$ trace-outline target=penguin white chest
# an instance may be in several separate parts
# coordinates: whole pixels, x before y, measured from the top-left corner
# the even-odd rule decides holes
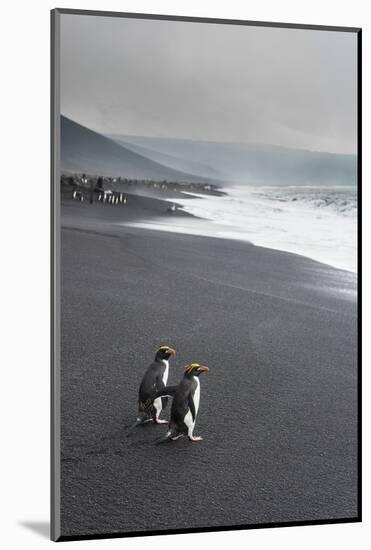
[[[196,421],[197,414],[199,406],[200,396],[200,384],[199,379],[195,376],[196,386],[193,396],[193,400],[195,409],[195,418],[193,419],[191,411],[189,409],[187,412],[184,419],[184,422],[188,430],[188,436],[192,438],[193,432],[193,431]]]
[[[163,382],[165,386],[166,386],[168,378],[169,372],[169,362],[167,360],[163,360],[164,366],[165,364],[165,369],[163,375]]]
[[[197,384],[194,395],[194,401],[196,416],[198,411],[200,399],[200,382],[197,376],[195,379]]]
[[[167,360],[163,360],[164,366],[165,364],[165,369],[162,378],[164,386],[166,386],[168,378],[169,372],[169,363]],[[162,410],[162,399],[161,397],[154,399],[154,406],[157,412],[157,418]]]

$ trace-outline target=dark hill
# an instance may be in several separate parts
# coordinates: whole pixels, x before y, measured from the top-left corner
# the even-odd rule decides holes
[[[83,126],[62,115],[61,120],[61,171],[84,172],[90,174],[139,179],[150,179],[158,181],[193,182],[206,181],[205,178],[169,168],[147,158],[102,135]]]

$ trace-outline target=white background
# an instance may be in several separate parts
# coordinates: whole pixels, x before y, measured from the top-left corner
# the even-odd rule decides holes
[[[48,540],[45,525],[49,518],[49,107],[49,10],[58,7],[171,14],[299,23],[363,27],[364,123],[364,172],[363,179],[364,241],[370,233],[370,221],[365,214],[370,207],[370,169],[368,159],[370,152],[370,115],[369,100],[371,96],[370,21],[366,0],[257,0],[253,2],[230,0],[176,0],[96,1],[63,2],[18,0],[4,3],[1,10],[1,122],[0,131],[2,159],[0,176],[1,194],[1,311],[2,315],[1,340],[1,418],[0,543],[5,549],[20,548],[32,549],[54,544]],[[269,529],[223,533],[75,542],[66,543],[70,547],[124,546],[131,550],[146,548],[166,550],[176,545],[181,550],[202,546],[248,546],[252,548],[299,549],[333,547],[338,549],[365,548],[367,535],[371,540],[369,497],[370,493],[370,439],[364,431],[364,524]],[[368,424],[370,379],[367,366],[370,355],[366,340],[365,347],[363,391],[364,395],[364,424]],[[369,260],[364,246],[364,280],[370,279]],[[28,522],[41,524],[41,530],[25,526]],[[364,326],[369,327],[369,317],[364,315]],[[369,294],[365,287],[364,298],[369,302]]]

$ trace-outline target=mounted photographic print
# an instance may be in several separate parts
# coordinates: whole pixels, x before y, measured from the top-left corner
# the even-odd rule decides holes
[[[358,361],[358,233],[361,166],[360,149],[360,29],[58,9],[52,11],[52,539],[62,540],[360,521],[360,369]]]

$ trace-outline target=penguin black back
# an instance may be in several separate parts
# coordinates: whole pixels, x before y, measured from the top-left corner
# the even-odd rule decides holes
[[[138,422],[145,422],[153,419],[157,423],[164,423],[159,418],[162,409],[166,407],[167,402],[167,398],[160,398],[152,400],[153,395],[158,391],[163,389],[166,385],[168,377],[169,365],[169,359],[175,354],[175,350],[166,346],[161,346],[156,353],[155,359],[147,369],[140,385],[138,399]]]

